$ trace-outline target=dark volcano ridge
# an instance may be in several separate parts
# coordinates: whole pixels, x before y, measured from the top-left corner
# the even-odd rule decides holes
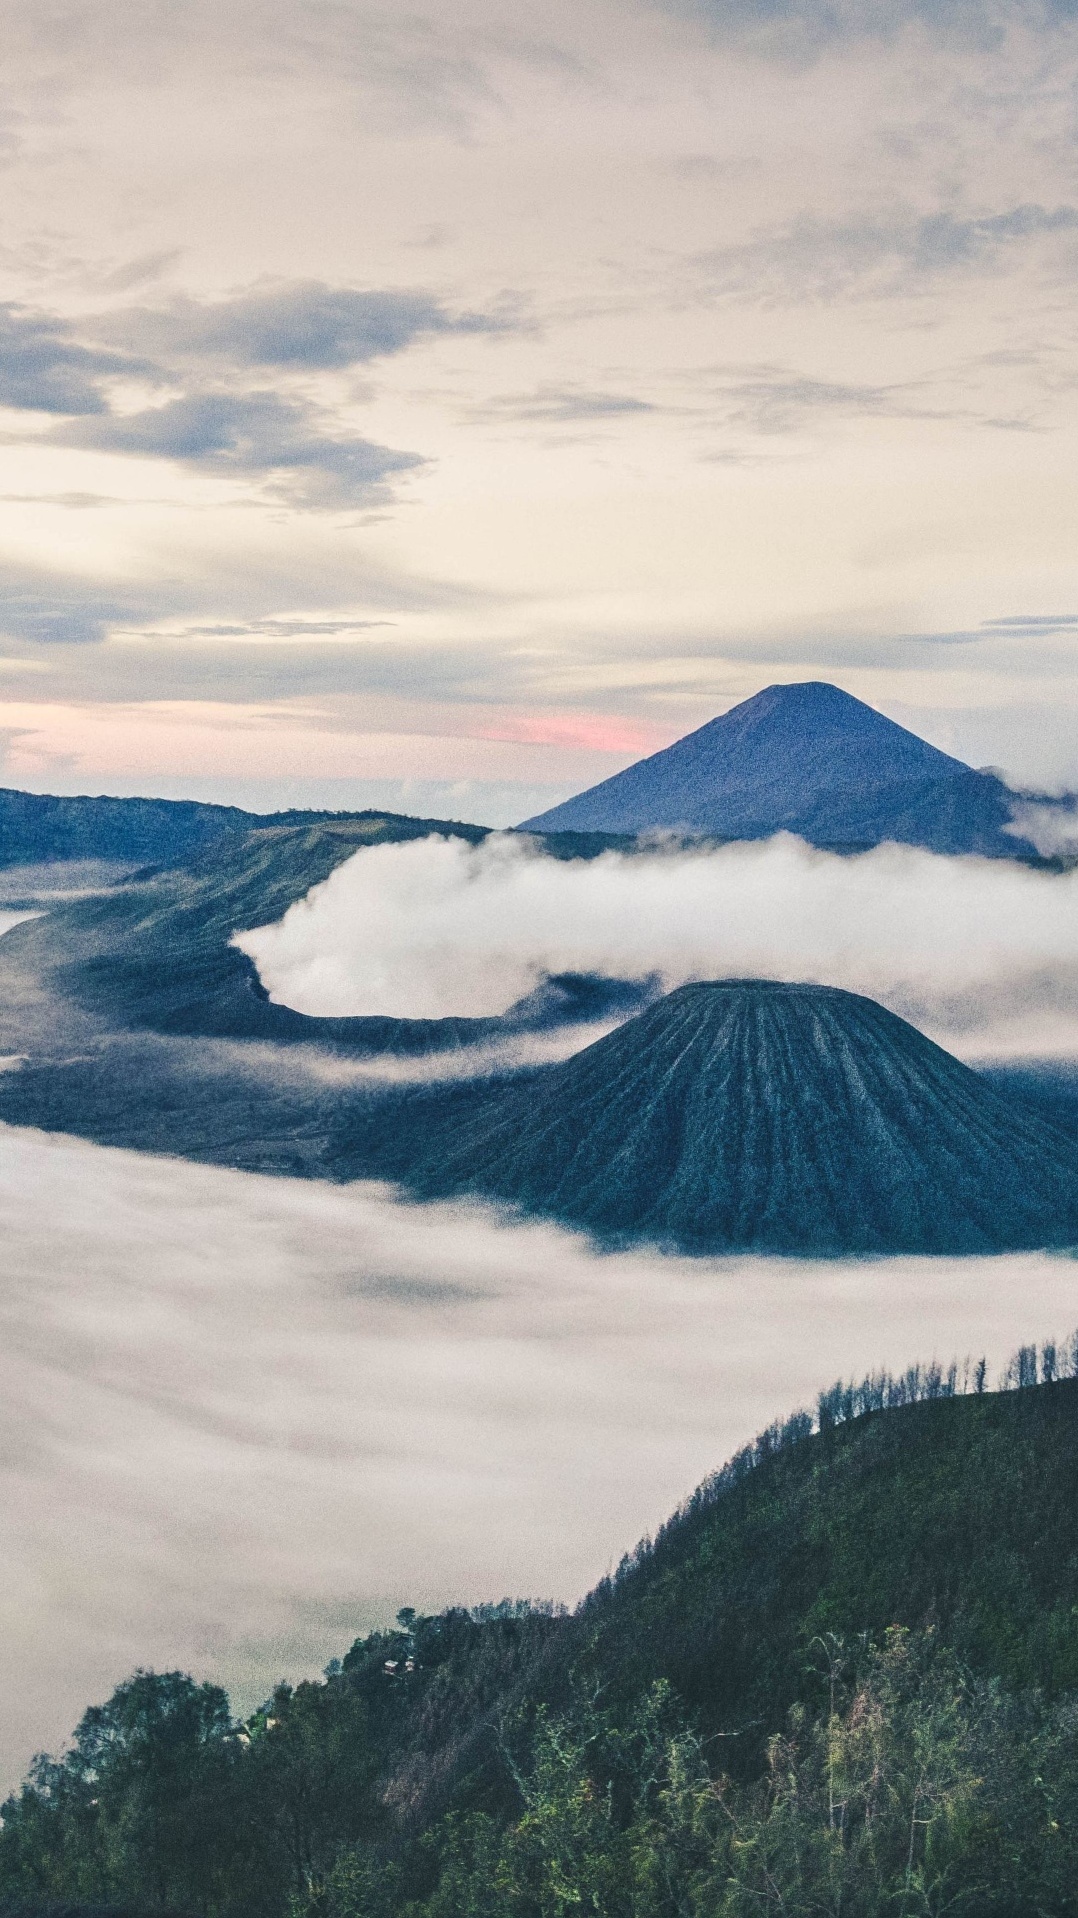
[[[505,1079],[408,1092],[395,1101],[352,1105],[332,1156],[340,1174],[393,1177],[422,1199],[473,1195],[580,1227],[613,1244],[643,1240],[688,1253],[751,1251],[797,1255],[980,1254],[1078,1243],[1078,1150],[1062,1129],[982,1078],[903,1020],[869,999],[831,986],[729,980],[684,986],[568,1060]]]

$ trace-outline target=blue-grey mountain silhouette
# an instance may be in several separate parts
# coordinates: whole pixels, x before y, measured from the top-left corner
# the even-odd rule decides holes
[[[892,840],[950,854],[974,852],[996,857],[1031,856],[1034,848],[1006,830],[1012,819],[1014,796],[996,774],[972,769],[833,685],[809,682],[769,687],[679,741],[523,824],[537,831],[596,831],[627,834],[666,829],[727,839],[760,839],[785,830],[820,846],[854,849]]]
[[[642,1239],[693,1252],[747,1250],[796,1254],[977,1253],[1078,1242],[1078,1148],[1062,1129],[996,1089],[905,1021],[867,998],[829,986],[734,980],[683,986],[568,1060],[503,1082],[404,1097],[396,1111],[355,1112],[340,1170],[394,1176],[423,1198],[473,1194],[561,1220],[614,1240]]]
[[[283,825],[331,817],[327,814],[285,813],[259,816],[229,805],[153,798],[97,796],[57,796],[0,788],[0,866],[63,861],[97,861],[129,866],[175,864],[228,837],[261,825]]]

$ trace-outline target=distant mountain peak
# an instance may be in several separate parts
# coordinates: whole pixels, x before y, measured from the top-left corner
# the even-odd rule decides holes
[[[775,712],[790,712],[804,715],[829,714],[872,716],[870,721],[906,731],[870,705],[831,682],[820,680],[773,683],[729,709],[707,725],[718,724],[737,715],[743,717],[769,715]],[[925,747],[931,753],[935,748]]]
[[[945,852],[978,852],[1011,857],[1030,849],[1005,831],[1011,820],[1011,796],[995,775],[979,773],[828,681],[807,681],[771,685],[683,738],[573,798],[523,823],[526,830],[637,833],[653,829],[679,830],[726,839],[758,839],[786,830],[819,845],[864,846],[892,839]]]

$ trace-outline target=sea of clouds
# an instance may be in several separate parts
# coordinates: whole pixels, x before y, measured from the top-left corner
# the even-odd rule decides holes
[[[612,1256],[551,1225],[515,1222],[477,1205],[415,1207],[379,1187],[260,1177],[0,1127],[0,1527],[0,1678],[7,1706],[0,1734],[0,1788],[18,1780],[35,1748],[60,1746],[81,1710],[137,1665],[186,1668],[226,1683],[242,1709],[258,1703],[278,1676],[312,1672],[406,1602],[423,1608],[520,1594],[574,1600],[713,1467],[759,1429],[844,1373],[983,1352],[997,1369],[1016,1345],[1078,1324],[1078,1261],[1059,1256],[857,1262],[669,1259],[647,1249]],[[240,935],[274,997],[309,1013],[499,1014],[553,972],[583,971],[664,982],[737,974],[816,979],[871,993],[965,1054],[1078,1052],[1078,878],[894,847],[840,859],[787,838],[714,850],[660,845],[640,856],[557,863],[526,838],[496,834],[478,849],[440,837],[358,853],[275,925]],[[308,1069],[345,1079],[372,1068],[312,1051]],[[566,1033],[520,1036],[508,1043],[565,1051]]]
[[[398,1608],[533,1594],[572,1601],[744,1439],[842,1374],[924,1358],[986,1354],[995,1369],[1021,1341],[1066,1332],[1078,1322],[1078,1262],[1062,1257],[807,1263],[776,1260],[677,1260],[646,1251],[607,1257],[555,1226],[512,1224],[477,1206],[404,1206],[381,1188],[265,1178],[0,1127],[0,1523],[5,1543],[0,1565],[0,1787],[16,1782],[35,1748],[57,1748],[81,1711],[135,1666],[182,1667],[224,1681],[244,1708],[262,1699],[277,1676],[312,1672]]]
[[[998,860],[944,857],[890,844],[851,858],[818,851],[789,836],[718,848],[657,848],[642,855],[605,854],[594,861],[557,861],[524,836],[493,835],[477,848],[442,836],[360,851],[288,911],[278,924],[240,933],[236,943],[253,958],[272,998],[307,1014],[427,1017],[500,1014],[549,974],[576,970],[632,979],[658,975],[668,989],[687,980],[737,975],[813,981],[846,987],[877,998],[964,1056],[1078,1055],[1078,874],[1049,873]]]

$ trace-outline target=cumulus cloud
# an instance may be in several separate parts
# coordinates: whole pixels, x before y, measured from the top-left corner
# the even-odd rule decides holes
[[[1078,1051],[1078,873],[1053,876],[1001,861],[943,858],[912,848],[888,846],[851,858],[819,852],[790,837],[717,849],[662,850],[641,857],[609,853],[590,863],[552,861],[524,837],[498,835],[477,848],[439,838],[358,852],[273,926],[244,932],[236,942],[253,958],[272,997],[309,1014],[479,1015],[502,1012],[550,972],[581,971],[636,979],[658,974],[669,987],[693,978],[760,976],[836,984],[877,998],[968,1055],[1013,1051]]]
[[[82,1709],[140,1662],[220,1679],[249,1710],[281,1675],[312,1671],[407,1601],[423,1607],[524,1593],[573,1600],[741,1441],[836,1377],[921,1358],[986,1354],[995,1370],[1020,1341],[1066,1332],[1078,1316],[1078,1266],[1044,1256],[854,1264],[604,1256],[554,1227],[509,1225],[479,1208],[400,1206],[377,1187],[334,1188],[218,1170],[0,1128],[0,1520],[4,1535],[0,1788],[14,1784],[35,1749],[59,1745]]]
[[[387,478],[425,463],[420,455],[398,451],[359,437],[347,438],[334,434],[307,403],[270,392],[247,393],[197,392],[136,413],[93,418],[66,427],[58,433],[66,444],[104,451],[176,459],[213,473],[261,475],[296,504],[334,507],[362,504],[384,497]]]
[[[426,291],[344,288],[312,281],[281,283],[213,302],[178,296],[165,304],[85,317],[78,323],[8,303],[0,305],[0,406],[64,416],[51,438],[66,446],[179,460],[207,471],[260,475],[294,506],[329,508],[369,503],[384,498],[389,478],[423,464],[420,455],[393,449],[341,430],[302,393],[219,385],[226,375],[271,368],[284,378],[346,368],[400,352],[418,340],[435,335],[504,332],[512,323],[506,314],[453,313]],[[116,412],[110,390],[122,375],[136,375],[171,397],[133,412]]]
[[[505,314],[454,313],[428,292],[405,289],[361,289],[315,281],[297,281],[257,288],[221,301],[199,301],[180,296],[160,306],[131,308],[96,322],[99,333],[169,360],[187,356],[221,358],[238,365],[278,367],[295,371],[340,369],[401,352],[418,340],[436,335],[504,332],[511,323]]]
[[[15,409],[66,415],[91,415],[105,411],[104,382],[143,368],[145,364],[129,355],[80,344],[72,325],[52,315],[32,311],[9,301],[0,305],[0,405]]]

